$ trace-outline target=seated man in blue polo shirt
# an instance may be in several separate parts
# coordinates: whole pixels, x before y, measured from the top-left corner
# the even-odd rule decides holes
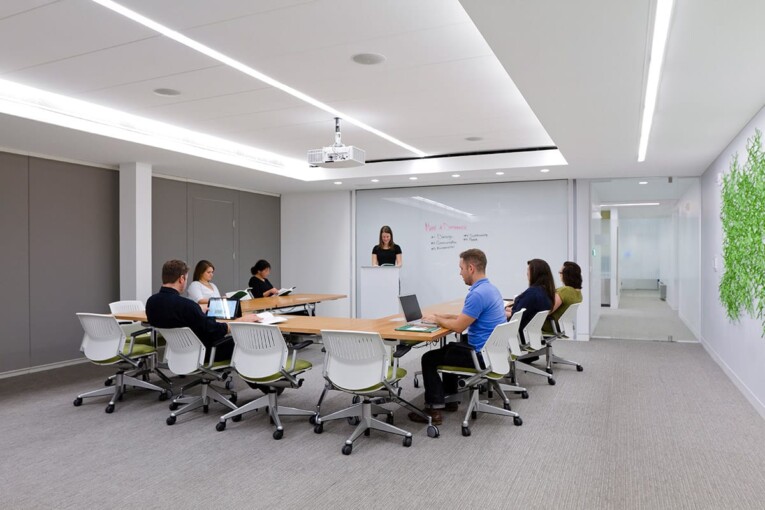
[[[234,344],[230,337],[227,342],[220,342],[231,331],[227,323],[219,323],[214,319],[206,316],[199,304],[181,295],[186,287],[189,268],[185,262],[180,260],[169,260],[162,267],[162,286],[159,291],[147,300],[145,309],[148,321],[153,327],[164,328],[172,328],[189,327],[206,347],[206,361],[208,361],[212,347],[216,346],[215,361],[230,360],[233,353]],[[254,314],[248,314],[236,319],[237,321],[260,322],[260,318]]]
[[[433,424],[438,425],[442,423],[442,410],[457,411],[458,402],[445,404],[445,395],[457,393],[457,376],[452,374],[443,374],[443,382],[437,371],[437,367],[442,365],[474,367],[471,351],[477,351],[479,362],[483,364],[479,353],[496,326],[506,322],[503,300],[499,291],[485,276],[487,260],[485,254],[479,249],[469,249],[460,254],[460,274],[465,284],[470,286],[462,311],[459,315],[447,314],[439,314],[423,317],[423,320],[437,323],[441,327],[460,333],[468,329],[468,335],[463,335],[460,342],[448,343],[444,347],[427,352],[422,357],[421,362],[425,392],[426,413],[430,415]],[[427,419],[415,413],[410,413],[409,417],[412,421],[426,423]]]

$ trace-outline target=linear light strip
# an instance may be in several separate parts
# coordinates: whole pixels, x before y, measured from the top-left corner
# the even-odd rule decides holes
[[[648,143],[650,136],[657,98],[666,46],[669,30],[674,0],[657,0],[651,49],[648,74],[642,117],[640,139],[638,153],[638,162],[645,161]]]
[[[182,34],[125,7],[111,0],[91,0],[94,2],[165,36],[196,51],[216,60],[228,66],[293,96],[298,99],[329,113],[335,117],[340,117],[345,121],[418,155],[424,157],[426,153],[356,119],[343,113],[320,101],[304,93],[274,79],[267,75]]]
[[[657,206],[661,205],[660,202],[646,202],[642,203],[616,203],[600,204],[600,208],[607,207],[619,207],[642,206]]]

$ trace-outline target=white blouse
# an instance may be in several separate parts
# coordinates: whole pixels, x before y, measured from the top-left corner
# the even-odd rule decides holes
[[[210,282],[210,284],[214,289],[210,289],[199,281],[194,281],[187,287],[187,297],[197,303],[201,300],[210,298],[211,297],[220,297],[220,293],[217,287],[214,283]]]

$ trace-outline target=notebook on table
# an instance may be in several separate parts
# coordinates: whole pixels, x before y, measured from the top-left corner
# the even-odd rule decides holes
[[[432,322],[423,321],[420,307],[416,295],[408,295],[398,296],[404,316],[407,323],[395,330],[404,331],[431,332],[438,329],[438,325]]]
[[[289,294],[297,288],[294,286],[290,288],[282,288],[278,291],[277,296],[284,296]]]
[[[207,316],[216,319],[234,319],[242,316],[240,303],[238,299],[219,297],[213,297],[209,299],[208,305]]]

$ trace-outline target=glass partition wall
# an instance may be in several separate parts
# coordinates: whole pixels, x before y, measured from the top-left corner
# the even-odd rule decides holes
[[[662,341],[697,341],[700,321],[699,275],[700,187],[698,178],[662,178],[599,179],[591,182],[591,225],[590,248],[592,267],[590,278],[591,300],[591,338],[636,339]]]

